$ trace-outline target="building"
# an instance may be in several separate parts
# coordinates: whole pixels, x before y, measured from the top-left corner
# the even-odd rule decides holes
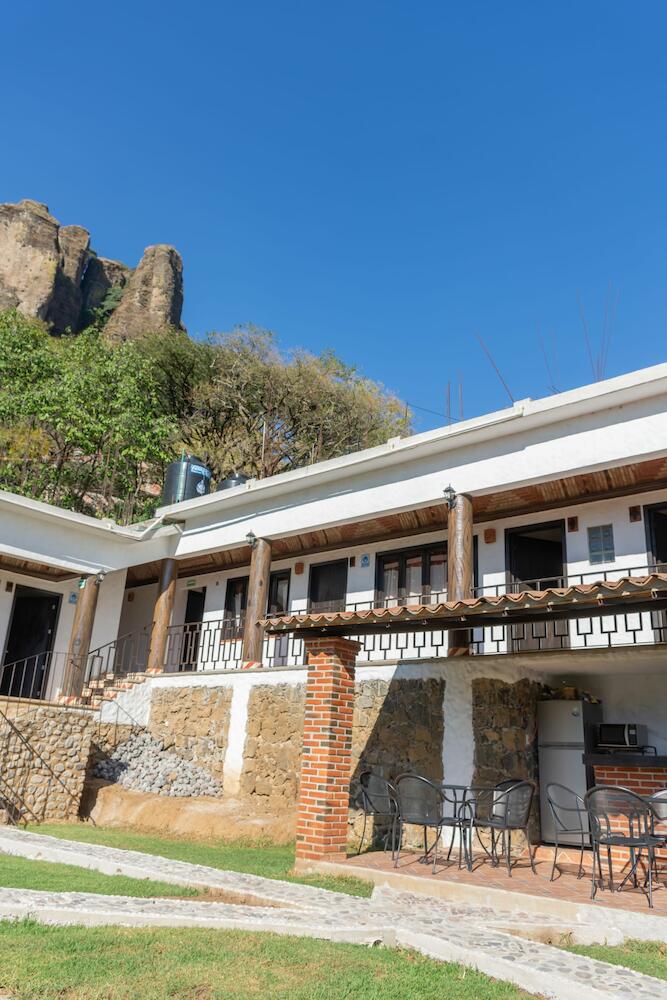
[[[479,704],[494,684],[575,685],[602,699],[607,721],[641,721],[659,756],[667,755],[667,698],[664,693],[667,579],[667,363],[539,400],[522,400],[507,409],[312,466],[159,509],[154,521],[125,528],[8,494],[0,494],[0,631],[5,655],[0,694],[60,703],[99,695],[122,675],[149,674],[158,686],[249,685],[228,679],[243,667],[296,673],[308,657],[357,669],[357,677],[442,679],[443,703],[441,765],[446,780],[463,782],[502,763],[494,745],[510,722],[482,726]],[[503,749],[528,761],[534,757],[535,732],[521,746],[515,733]],[[226,771],[239,777],[238,751]],[[115,699],[130,705],[131,692]]]

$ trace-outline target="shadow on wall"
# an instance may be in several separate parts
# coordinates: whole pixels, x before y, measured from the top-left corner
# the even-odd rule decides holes
[[[390,680],[356,680],[352,748],[352,776],[350,788],[349,834],[351,841],[358,843],[363,828],[363,812],[359,809],[360,773],[369,769],[391,780],[403,772],[416,773],[437,782],[443,781],[444,697],[445,677],[413,678],[403,677]],[[374,845],[379,846],[388,830],[386,822],[379,820],[374,824],[368,823],[367,834]]]

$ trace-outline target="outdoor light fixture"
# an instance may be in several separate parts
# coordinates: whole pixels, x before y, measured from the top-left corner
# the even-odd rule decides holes
[[[450,483],[443,491],[444,495],[448,508],[452,508],[453,507],[456,495],[456,492]]]
[[[257,538],[252,530],[247,533],[246,538],[247,543],[251,549],[254,549],[257,543]]]

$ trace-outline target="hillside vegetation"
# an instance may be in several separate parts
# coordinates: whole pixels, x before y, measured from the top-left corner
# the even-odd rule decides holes
[[[196,341],[179,329],[148,333],[131,340],[113,342],[104,336],[100,323],[72,336],[53,337],[42,322],[11,310],[0,313],[0,488],[93,515],[112,517],[124,523],[149,517],[158,503],[165,465],[186,451],[196,454],[212,468],[215,481],[237,472],[260,478],[385,442],[388,438],[409,432],[410,416],[404,404],[328,351],[317,357],[301,351],[281,353],[270,333],[250,327]]]

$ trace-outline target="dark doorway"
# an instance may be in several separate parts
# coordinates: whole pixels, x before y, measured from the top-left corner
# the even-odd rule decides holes
[[[347,579],[348,563],[345,559],[331,562],[312,565],[310,570],[309,591],[309,610],[314,611],[339,611],[345,608],[347,589]]]
[[[564,521],[556,521],[547,523],[510,529],[506,530],[507,562],[510,577],[509,582],[511,592],[518,592],[528,585],[529,589],[540,590],[563,585],[565,553],[564,532]]]
[[[195,590],[188,590],[187,595],[185,618],[182,636],[182,644],[179,671],[196,670],[200,641],[201,627],[203,619],[206,594],[206,587]]]
[[[269,594],[267,612],[270,615],[275,615],[279,616],[287,614],[289,607],[290,570],[271,572],[269,588]]]
[[[248,576],[228,580],[226,590],[225,601],[224,625],[222,639],[228,639],[242,637],[247,599]]]
[[[649,572],[667,573],[667,504],[644,507],[644,512]],[[651,624],[655,632],[656,641],[663,642],[667,641],[667,611],[652,611],[651,616]]]
[[[508,576],[508,591],[516,593],[525,590],[542,590],[565,586],[565,541],[564,520],[550,522],[523,526],[506,530],[506,553]],[[513,650],[521,650],[552,648],[564,648],[569,645],[569,630],[567,621],[555,622],[538,622],[514,626],[510,629]]]
[[[0,683],[0,694],[18,697],[42,698],[45,693],[50,656],[53,646],[61,599],[59,594],[19,585],[15,590],[14,601],[3,660],[3,671]]]
[[[649,506],[645,508],[645,519],[649,567],[652,572],[664,572],[667,568],[667,504],[663,505]]]

